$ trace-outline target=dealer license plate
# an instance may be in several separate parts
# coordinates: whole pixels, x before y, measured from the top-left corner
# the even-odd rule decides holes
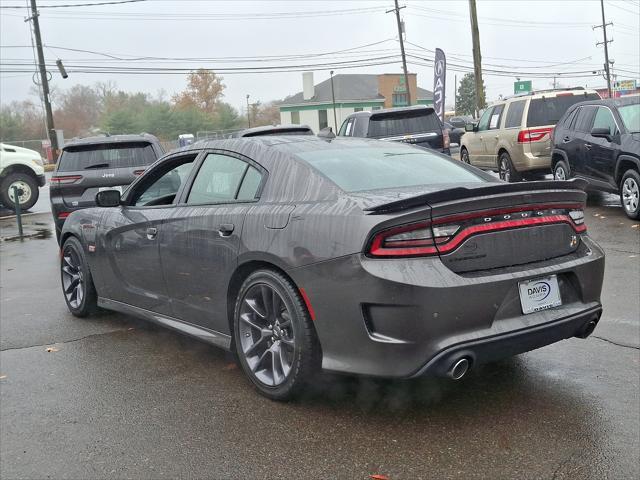
[[[519,282],[519,287],[520,299],[523,313],[527,314],[556,307],[562,304],[557,278],[554,274],[553,276],[545,277],[523,282]]]

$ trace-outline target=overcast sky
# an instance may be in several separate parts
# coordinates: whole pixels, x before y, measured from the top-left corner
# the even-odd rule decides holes
[[[393,1],[192,1],[149,0],[137,3],[67,8],[41,8],[41,27],[47,63],[61,58],[68,67],[70,77],[64,81],[54,69],[53,84],[62,90],[76,83],[90,84],[111,79],[120,89],[155,94],[163,89],[168,96],[182,89],[186,82],[186,74],[137,75],[117,73],[78,73],[73,65],[190,68],[206,67],[214,69],[263,65],[293,68],[299,65],[372,59],[369,63],[394,62],[390,64],[346,69],[334,66],[335,73],[386,73],[401,72],[395,17],[384,11],[393,7]],[[591,27],[601,22],[600,1],[546,1],[534,0],[486,1],[478,0],[478,11],[483,67],[509,73],[503,76],[484,74],[488,100],[513,93],[514,72],[520,72],[522,81],[533,77],[528,73],[589,72],[603,69],[603,48],[594,44],[602,39],[602,30]],[[472,49],[467,0],[433,1],[400,1],[406,28],[407,47],[413,55],[427,59],[410,58],[409,70],[418,74],[418,85],[432,91],[433,72],[428,60],[437,46],[445,50],[450,67],[447,74],[447,104],[453,104],[454,77],[470,67]],[[0,99],[2,103],[29,98],[32,74],[10,71],[34,67],[29,24],[24,22],[27,10],[2,8],[0,12]],[[610,46],[610,58],[615,60],[614,73],[620,68],[619,78],[640,78],[640,0],[605,1],[606,21],[614,23],[608,30],[613,42]],[[301,72],[284,73],[224,73],[225,99],[240,110],[245,106],[245,95],[263,102],[282,98],[302,90]],[[112,54],[120,58],[153,57],[189,58],[194,60],[168,61],[150,60],[122,61],[88,53],[64,50],[60,47]],[[602,76],[567,78],[558,76],[559,85],[605,86]],[[100,0],[37,0],[40,6],[60,4],[95,3]],[[534,88],[549,88],[552,78],[533,78]],[[0,7],[24,6],[28,0],[0,0]],[[329,70],[315,71],[315,84],[329,77]],[[236,59],[223,61],[219,57],[262,57],[247,63]],[[311,55],[345,50],[376,43],[368,47],[317,57]],[[301,57],[275,62],[274,56],[301,55]],[[30,62],[30,67],[12,65]]]

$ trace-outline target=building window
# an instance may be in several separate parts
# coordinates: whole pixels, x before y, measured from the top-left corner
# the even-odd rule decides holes
[[[373,105],[372,110],[379,110],[382,108],[379,106],[374,106]]]
[[[327,127],[328,127],[327,112],[327,110],[320,110],[318,111],[319,125],[319,129],[321,130]]]
[[[300,112],[298,111],[291,111],[291,124],[300,124]]]
[[[354,112],[359,112],[363,111],[363,108],[361,107],[355,107],[354,110]]]
[[[408,105],[407,94],[405,93],[394,93],[392,97],[392,103],[394,107],[397,106],[404,106]]]

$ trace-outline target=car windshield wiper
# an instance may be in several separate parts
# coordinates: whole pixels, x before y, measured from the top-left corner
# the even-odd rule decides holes
[[[84,168],[85,170],[88,169],[105,168],[109,167],[109,164],[107,163],[100,163],[96,164],[90,165]]]

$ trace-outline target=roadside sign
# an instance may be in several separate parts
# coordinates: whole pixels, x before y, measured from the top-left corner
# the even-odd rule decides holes
[[[532,90],[532,81],[528,80],[530,81],[518,81],[514,82],[514,94],[525,93],[530,93]]]
[[[614,87],[615,90],[625,91],[626,90],[635,90],[636,86],[636,81],[634,80],[625,80],[623,81],[619,81],[615,82]]]

